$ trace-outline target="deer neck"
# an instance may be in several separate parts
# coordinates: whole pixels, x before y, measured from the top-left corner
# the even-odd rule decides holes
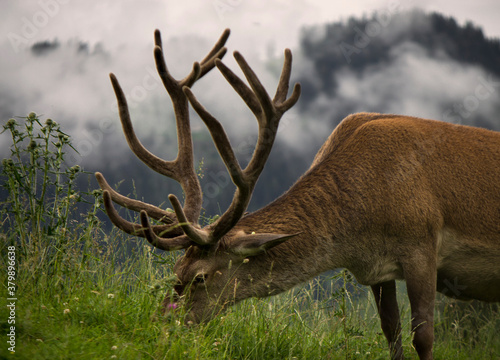
[[[269,280],[262,291],[264,296],[278,293],[287,290],[324,272],[342,266],[344,262],[343,254],[339,252],[336,243],[343,231],[340,227],[339,208],[340,198],[338,190],[331,175],[309,172],[302,178],[288,191],[270,204],[259,210],[246,216],[238,223],[237,228],[246,232],[289,234],[299,233],[298,235],[273,248],[266,253],[250,260],[259,262],[256,268],[264,269],[270,273]]]

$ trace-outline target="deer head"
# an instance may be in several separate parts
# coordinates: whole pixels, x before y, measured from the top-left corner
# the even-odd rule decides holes
[[[297,234],[251,231],[237,227],[238,223],[245,213],[255,186],[271,151],[282,115],[296,103],[300,95],[300,85],[296,83],[289,98],[288,96],[292,59],[290,50],[285,50],[285,60],[275,95],[272,100],[255,74],[240,53],[235,52],[234,56],[248,82],[248,86],[220,61],[227,51],[224,45],[229,35],[229,30],[225,30],[215,46],[201,62],[194,64],[190,73],[182,80],[175,80],[166,67],[160,32],[156,29],[154,55],[158,73],[172,101],[176,120],[178,141],[178,154],[175,160],[167,161],[156,157],[143,146],[135,134],[130,117],[125,96],[114,74],[109,74],[118,104],[119,114],[126,140],[134,154],[153,170],[179,182],[185,195],[183,206],[175,195],[168,195],[175,213],[167,212],[156,206],[122,196],[112,189],[100,173],[95,174],[103,193],[105,209],[113,224],[127,233],[146,238],[153,246],[166,251],[188,249],[173,269],[179,280],[175,288],[179,297],[183,298],[189,310],[188,320],[195,322],[205,320],[230,304],[247,297],[269,295],[264,281],[249,277],[248,266],[259,269],[259,261],[249,260]],[[258,122],[258,139],[253,155],[245,169],[241,168],[222,125],[198,101],[191,90],[194,83],[215,67],[218,69],[251,110]],[[188,101],[205,123],[236,187],[232,202],[227,210],[213,223],[201,229],[198,223],[202,202],[202,192],[193,162],[193,149],[188,108]],[[140,213],[141,224],[134,224],[122,218],[115,209],[112,202]],[[159,221],[163,225],[150,225],[149,217]],[[165,301],[166,306],[171,300],[169,296]]]

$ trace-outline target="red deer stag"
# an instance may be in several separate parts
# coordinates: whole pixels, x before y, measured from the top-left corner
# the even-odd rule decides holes
[[[270,97],[243,57],[236,51],[234,56],[248,82],[248,86],[221,62],[229,33],[227,29],[205,59],[195,64],[187,77],[179,81],[172,77],[165,64],[160,33],[156,30],[154,55],[158,72],[172,101],[177,124],[178,154],[174,161],[165,161],[147,151],[134,134],[125,96],[115,76],[110,75],[126,140],[134,153],[153,170],[179,182],[185,194],[184,206],[173,194],[169,198],[175,213],[120,195],[110,187],[100,173],[96,173],[107,213],[113,223],[125,232],[146,238],[153,246],[166,251],[188,249],[173,268],[178,280],[175,290],[188,310],[187,319],[195,323],[206,321],[230,305],[249,297],[264,297],[280,293],[330,269],[347,268],[360,283],[371,286],[381,319],[381,326],[389,344],[392,358],[402,360],[401,328],[394,280],[405,279],[411,307],[413,342],[420,359],[432,359],[434,298],[437,291],[462,299],[477,299],[490,302],[500,301],[500,133],[482,129],[405,116],[362,113],[349,116],[336,128],[319,151],[309,169],[287,192],[270,204],[252,214],[245,213],[257,180],[271,151],[281,116],[296,103],[301,92],[297,83],[288,98],[292,58],[289,49],[285,51],[283,68],[274,99]],[[197,100],[191,90],[192,84],[216,66],[255,116],[258,123],[258,139],[253,155],[245,169],[241,168],[221,124]],[[202,192],[194,167],[188,103],[192,105],[207,127],[236,187],[232,203],[219,219],[202,229],[198,224],[202,201]],[[141,225],[128,222],[119,216],[112,203],[140,212]],[[147,217],[158,220],[163,225],[151,225]],[[165,306],[172,301],[167,296]]]

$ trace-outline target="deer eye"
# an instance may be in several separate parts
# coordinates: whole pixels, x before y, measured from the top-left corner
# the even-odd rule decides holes
[[[198,284],[204,284],[208,275],[206,274],[200,274],[196,275],[193,281],[193,283]]]

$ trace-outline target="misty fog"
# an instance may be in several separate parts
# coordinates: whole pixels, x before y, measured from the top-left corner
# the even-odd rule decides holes
[[[373,28],[354,28],[348,21],[334,25],[350,36],[329,42],[330,49],[317,50],[335,53],[334,69],[320,73],[314,55],[306,50],[304,40],[320,44],[329,35],[322,24],[302,33],[302,45],[291,49],[295,58],[291,78],[304,84],[304,93],[298,105],[284,116],[273,153],[256,191],[260,193],[255,207],[269,201],[288,188],[307,167],[322,143],[342,118],[353,112],[367,111],[404,114],[496,129],[500,129],[499,109],[500,105],[498,77],[479,63],[465,63],[454,58],[446,51],[432,51],[415,41],[395,41],[409,33],[432,34],[431,24],[423,13],[413,21],[406,21],[406,12],[379,22],[376,17],[364,19]],[[104,172],[113,184],[125,178],[124,187],[130,192],[133,178],[139,191],[148,201],[158,204],[165,199],[168,192],[179,191],[175,184],[164,185],[163,180],[134,158],[124,139],[116,110],[116,103],[108,76],[109,71],[116,74],[128,98],[132,119],[138,136],[150,151],[163,158],[174,159],[176,152],[175,122],[169,99],[157,75],[154,63],[152,25],[149,40],[128,42],[126,38],[112,43],[95,41],[46,39],[21,50],[21,56],[0,58],[0,113],[2,121],[34,111],[44,119],[49,117],[62,125],[62,129],[72,136],[74,145],[80,154],[69,156],[70,165],[78,163],[87,170]],[[244,165],[251,155],[256,138],[257,124],[244,103],[215,69],[192,88],[193,92],[207,109],[222,122],[230,137],[237,156]],[[229,179],[202,122],[192,112],[192,123],[197,161],[204,161],[204,191],[213,210],[229,201],[232,195]],[[164,35],[164,46],[168,67],[175,77],[184,77],[190,70],[193,62],[202,59],[217,39],[200,34]],[[283,60],[282,52],[270,46],[265,54],[245,47],[244,55],[272,96],[278,80]],[[241,74],[232,58],[232,52],[239,47],[229,37],[229,50],[224,60],[236,73]],[[0,136],[0,155],[7,158],[9,140],[7,136]],[[374,52],[378,43],[389,44],[389,50],[380,57]],[[351,62],[360,56],[378,59],[359,66]],[[10,52],[11,43],[0,43],[0,52]],[[149,193],[152,188],[161,192]]]

